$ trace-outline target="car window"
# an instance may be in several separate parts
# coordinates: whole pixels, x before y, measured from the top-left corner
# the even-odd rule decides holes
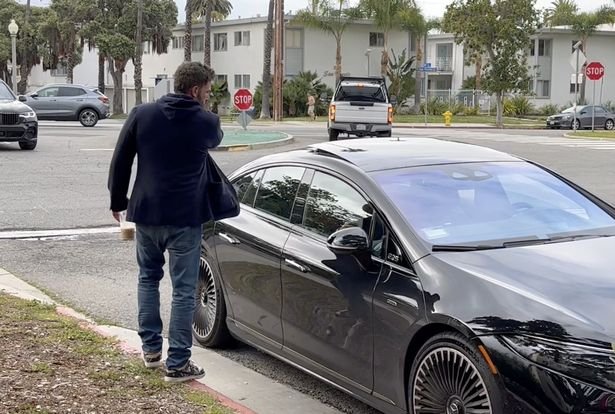
[[[15,98],[12,93],[10,89],[4,83],[0,83],[0,99],[9,100],[14,100]]]
[[[366,200],[353,188],[348,184],[335,177],[320,172],[316,172],[309,191],[307,201],[303,226],[307,229],[325,237],[327,237],[339,229],[347,227],[362,227],[369,235],[371,228],[372,208]]]
[[[612,232],[615,227],[615,219],[597,205],[563,181],[541,168],[525,162],[507,162],[503,163],[476,163],[437,165],[374,173],[375,179],[419,236],[429,243],[438,244],[488,244],[511,240],[543,238],[561,233],[572,234],[580,232]]]
[[[40,97],[57,97],[59,92],[59,88],[57,87],[49,87],[51,88],[46,88],[41,90],[36,93]]]
[[[383,259],[386,252],[386,248],[385,243],[386,239],[385,234],[385,227],[383,222],[379,215],[375,215],[373,222],[373,225],[370,236],[371,244],[371,251],[373,256],[379,258]]]
[[[232,183],[237,195],[238,200],[242,201],[252,182],[257,172],[253,172],[242,176],[234,180]]]
[[[603,114],[607,111],[604,108],[600,107],[595,107],[595,109],[596,113]]]
[[[291,213],[296,194],[302,179],[305,169],[300,167],[274,167],[266,170],[263,177],[257,193],[254,208],[261,210],[286,220],[290,220]]]
[[[242,203],[252,207],[254,205],[254,201],[263,176],[264,170],[259,170],[256,174],[254,178],[248,186],[242,200],[241,201]]]
[[[59,90],[59,96],[64,97],[68,97],[81,96],[86,94],[86,91],[81,88],[75,87],[60,87]]]
[[[356,85],[341,85],[339,88],[334,101],[340,101],[371,102],[382,103],[386,103],[386,97],[383,88],[378,85]]]

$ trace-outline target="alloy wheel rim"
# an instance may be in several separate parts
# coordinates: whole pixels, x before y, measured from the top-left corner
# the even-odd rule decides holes
[[[211,334],[215,322],[217,305],[216,290],[215,279],[209,264],[205,259],[201,258],[200,265],[200,280],[197,293],[196,303],[196,307],[193,324],[194,333],[200,337],[206,337]]]
[[[419,366],[413,384],[412,394],[414,414],[492,414],[492,410],[490,398],[485,384],[476,366],[463,354],[455,349],[448,347],[442,347],[434,350],[424,357]]]
[[[93,125],[93,124],[95,120],[95,114],[91,111],[85,111],[81,116],[82,121],[87,125]]]
[[[613,130],[615,126],[615,122],[611,120],[607,120],[606,125],[606,129],[609,130]]]

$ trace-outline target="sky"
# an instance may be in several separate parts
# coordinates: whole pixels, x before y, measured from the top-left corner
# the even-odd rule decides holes
[[[231,0],[233,8],[232,18],[242,17],[244,18],[253,17],[260,13],[263,17],[267,15],[269,0]],[[448,0],[416,0],[426,16],[431,17],[442,17],[446,7],[452,1]],[[575,0],[581,10],[586,11],[591,11],[596,9],[603,4],[612,3],[608,0]],[[308,0],[285,0],[285,8],[286,12],[299,10],[304,8],[309,4]],[[175,0],[178,6],[179,13],[178,21],[183,22],[185,18],[184,10],[185,6],[185,0]],[[552,0],[537,0],[537,8],[547,8],[551,4]],[[353,3],[357,3],[359,1],[353,0],[349,0]],[[33,0],[34,3],[41,0]]]

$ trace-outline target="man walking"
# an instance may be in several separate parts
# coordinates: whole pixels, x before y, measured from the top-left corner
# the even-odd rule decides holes
[[[308,111],[308,115],[312,121],[316,121],[315,104],[316,104],[315,97],[311,94],[313,93],[309,93],[308,95],[308,99],[307,103],[308,107],[307,113]]]
[[[205,371],[191,361],[192,334],[191,330],[199,268],[202,224],[212,219],[206,195],[208,150],[219,145],[223,137],[219,117],[203,109],[209,98],[214,71],[196,61],[180,64],[174,76],[175,93],[166,95],[154,103],[139,105],[132,110],[121,131],[111,163],[108,184],[111,197],[111,208],[114,218],[119,221],[120,213],[127,210],[127,220],[136,223],[136,250],[139,269],[138,292],[138,320],[144,361],[147,368],[162,367],[162,321],[160,315],[159,283],[163,276],[164,254],[166,250],[169,255],[169,268],[173,289],[172,307],[169,328],[169,347],[166,363],[165,381],[181,382],[204,377]],[[138,158],[136,178],[129,202],[127,196],[134,157]]]

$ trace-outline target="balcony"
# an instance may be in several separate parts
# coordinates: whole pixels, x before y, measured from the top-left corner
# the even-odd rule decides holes
[[[453,61],[452,57],[436,57],[435,65],[438,69],[439,72],[452,72],[453,70],[453,66],[452,68]]]

